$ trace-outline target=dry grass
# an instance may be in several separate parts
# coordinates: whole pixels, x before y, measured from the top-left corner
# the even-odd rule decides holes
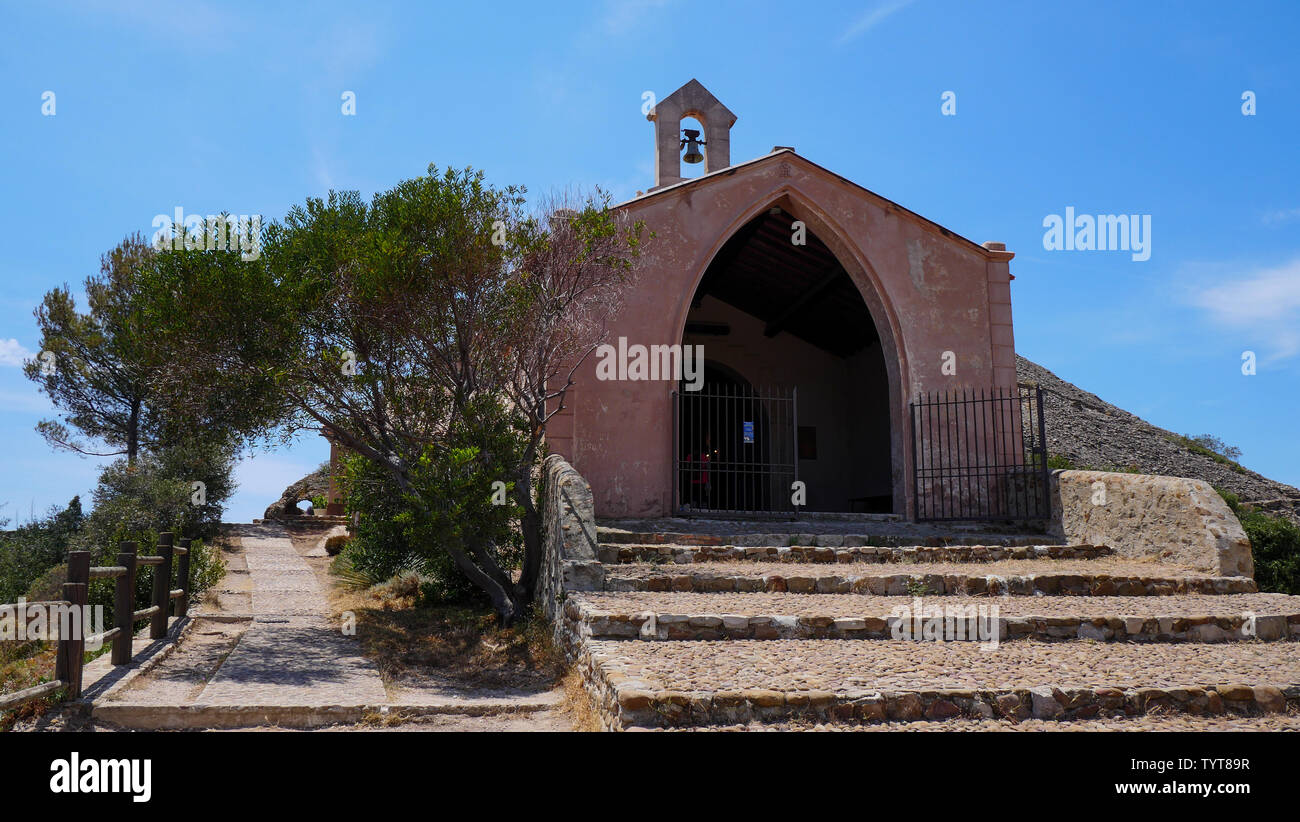
[[[493,611],[469,606],[412,607],[410,598],[396,596],[382,589],[342,596],[335,605],[348,604],[356,619],[356,635],[366,656],[375,661],[386,683],[417,682],[422,676],[433,676],[464,688],[543,689],[553,687],[563,673],[563,657],[551,640],[546,622],[540,618],[531,618],[506,628],[500,626]]]
[[[603,730],[600,718],[593,705],[590,697],[583,685],[582,678],[577,669],[570,669],[565,675],[562,681],[565,697],[565,707],[575,732],[599,732]]]
[[[0,693],[11,693],[49,681],[54,677],[55,660],[57,653],[57,644],[53,642],[26,642],[6,641],[0,643]],[[8,711],[0,711],[0,731],[9,730],[16,721],[39,717],[56,704],[57,693],[24,704]]]
[[[319,558],[309,560],[327,594],[336,621],[355,620],[355,633],[364,655],[376,663],[386,685],[418,687],[432,680],[436,685],[473,690],[545,691],[554,688],[567,669],[562,652],[554,645],[549,624],[540,616],[531,616],[507,628],[501,627],[494,612],[484,605],[421,605],[420,578],[415,573],[401,574],[382,584],[360,589],[346,585],[330,572],[329,559]],[[396,717],[377,716],[367,719],[370,725],[392,726]]]

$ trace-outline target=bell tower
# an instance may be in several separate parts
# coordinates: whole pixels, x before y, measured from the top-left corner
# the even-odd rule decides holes
[[[680,122],[687,117],[695,117],[703,126],[704,134],[700,144],[704,154],[705,174],[730,166],[729,132],[737,117],[723,105],[698,80],[692,79],[656,105],[646,118],[655,123],[656,158],[655,171],[655,184],[651,190],[681,182],[681,153],[684,141]]]

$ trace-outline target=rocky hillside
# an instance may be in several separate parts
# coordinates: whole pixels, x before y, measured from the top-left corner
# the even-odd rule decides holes
[[[1300,523],[1300,489],[1270,479],[1223,458],[1216,459],[1204,452],[1191,449],[1178,434],[1157,427],[1061,379],[1046,369],[1022,357],[1017,357],[1017,376],[1021,382],[1037,382],[1043,387],[1049,454],[1067,457],[1075,467],[1102,470],[1125,470],[1202,479],[1264,509],[1285,514]]]

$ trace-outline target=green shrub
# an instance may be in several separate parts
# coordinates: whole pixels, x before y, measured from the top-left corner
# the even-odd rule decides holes
[[[1300,595],[1300,527],[1285,517],[1270,514],[1247,505],[1241,505],[1237,495],[1223,489],[1217,489],[1237,517],[1250,541],[1255,568],[1255,578],[1260,591]]]
[[[70,541],[85,521],[79,497],[74,497],[65,509],[52,508],[44,517],[9,532],[0,533],[0,603],[14,603],[18,597],[26,595],[36,581],[41,578],[53,567],[65,561]]]
[[[1186,449],[1190,452],[1210,459],[1220,464],[1228,467],[1236,473],[1246,473],[1245,469],[1235,461],[1242,455],[1240,449],[1228,446],[1219,439],[1211,435],[1206,434],[1197,436],[1183,435],[1172,435],[1166,436],[1167,440]]]
[[[50,568],[32,582],[26,593],[27,602],[62,600],[62,586],[67,580],[67,563],[61,563]]]
[[[122,541],[136,541],[138,555],[155,555],[160,532],[172,531],[178,539],[187,536],[193,539],[190,548],[191,596],[195,596],[219,581],[224,573],[224,563],[210,541],[218,529],[224,501],[234,487],[230,475],[234,461],[226,453],[194,451],[176,451],[162,456],[142,455],[132,467],[121,459],[104,468],[94,494],[95,508],[71,542],[74,548],[91,551],[91,565],[115,565]],[[111,580],[92,580],[88,599],[92,605],[104,605],[107,619],[112,613],[115,582]],[[141,568],[136,576],[135,608],[149,606],[155,568]],[[196,496],[192,482],[204,482],[204,495]]]
[[[345,583],[353,587],[363,588],[378,585],[400,574],[407,573],[426,574],[427,562],[413,551],[406,548],[402,539],[382,541],[372,533],[367,539],[356,538],[349,542],[331,564],[331,571]]]
[[[418,511],[405,500],[403,493],[389,473],[361,457],[354,456],[345,459],[345,476],[343,480],[348,514],[359,513],[350,539],[332,565],[332,571],[346,583],[355,587],[367,587],[380,584],[399,574],[413,571],[425,578],[428,588],[424,598],[430,602],[466,602],[478,599],[478,590],[460,571],[445,551],[430,550],[419,544]]]
[[[336,557],[351,540],[351,535],[334,535],[326,538],[324,547],[328,555]]]
[[[1082,465],[1076,464],[1067,456],[1059,454],[1053,454],[1048,456],[1048,466],[1051,469],[1109,472],[1110,473],[1142,473],[1142,469],[1136,464],[1121,465],[1107,464],[1099,466]]]
[[[495,504],[494,483],[504,482],[507,493],[514,483],[506,480],[503,467],[518,463],[519,440],[506,415],[487,411],[474,417],[478,427],[472,427],[464,420],[456,423],[440,442],[427,445],[417,465],[409,467],[407,489],[401,488],[388,470],[356,455],[346,459],[343,487],[348,514],[359,514],[352,539],[335,563],[336,572],[354,584],[383,582],[400,573],[414,571],[426,578],[422,586],[423,601],[429,604],[486,602],[486,595],[462,573],[447,549],[452,545],[468,553],[476,546],[489,554],[507,573],[518,568],[522,559],[522,536],[518,526],[518,508],[507,497],[506,504]]]

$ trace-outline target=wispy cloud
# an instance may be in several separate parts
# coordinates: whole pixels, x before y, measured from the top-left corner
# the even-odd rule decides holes
[[[627,33],[642,23],[651,12],[668,7],[677,0],[606,0],[604,15],[601,20],[601,27],[606,33],[614,35]]]
[[[312,159],[312,174],[318,186],[323,190],[319,193],[323,196],[324,192],[335,189],[334,176],[331,171],[331,164],[326,155],[326,149],[320,145],[313,145],[311,149]]]
[[[69,12],[84,16],[113,18],[149,36],[151,44],[170,44],[178,50],[192,51],[197,48],[208,50],[228,49],[236,45],[239,37],[252,28],[252,22],[232,10],[229,4],[208,3],[201,0],[191,0],[185,4],[183,11],[178,11],[176,4],[166,0],[82,0],[75,4],[69,4]]]
[[[1292,208],[1290,209],[1279,209],[1266,213],[1263,218],[1263,222],[1267,225],[1274,225],[1289,222],[1295,220],[1300,220],[1300,208]]]
[[[33,358],[35,354],[24,347],[14,338],[0,339],[0,366],[21,367],[25,360]]]
[[[1281,360],[1300,354],[1300,256],[1277,267],[1259,269],[1194,291],[1191,297],[1192,304],[1204,310],[1217,322],[1227,327],[1249,332],[1256,338],[1268,342],[1274,350],[1260,359]]]
[[[843,44],[867,32],[898,11],[911,4],[915,0],[886,0],[877,3],[858,17],[838,39],[837,44]]]

